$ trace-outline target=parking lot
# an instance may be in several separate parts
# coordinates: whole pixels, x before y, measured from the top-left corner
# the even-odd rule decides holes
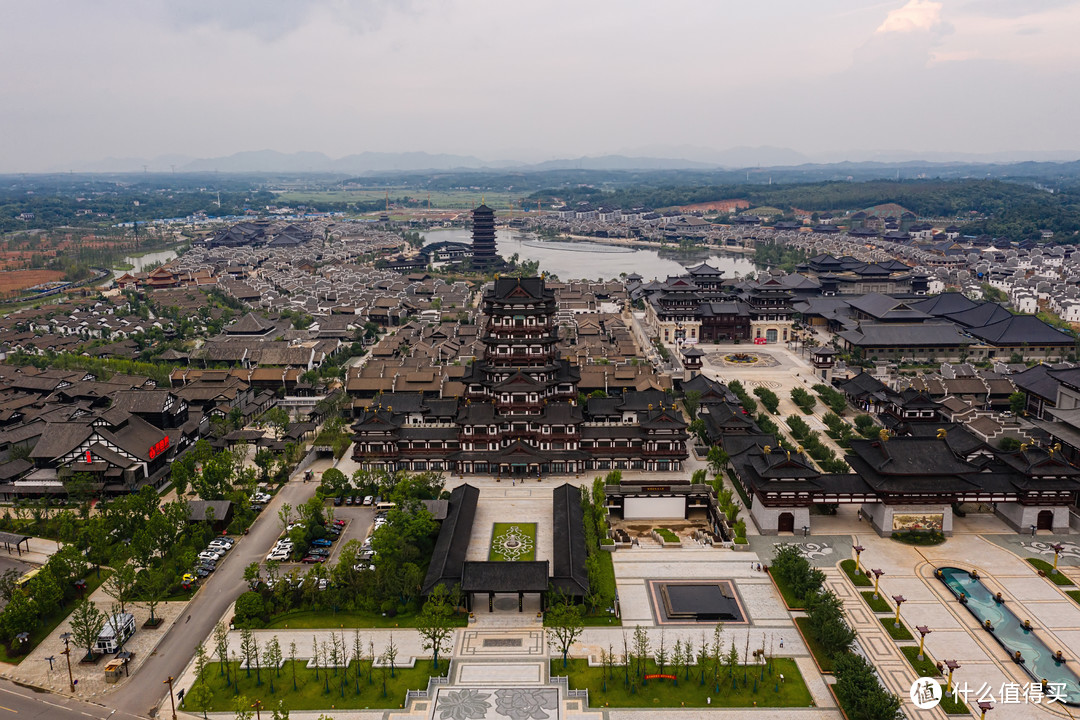
[[[327,537],[333,540],[333,544],[328,548],[330,552],[325,565],[331,565],[337,562],[342,548],[350,540],[355,539],[362,543],[367,538],[371,532],[376,512],[375,508],[371,506],[348,506],[332,507],[332,502],[328,501],[326,505],[328,510],[332,508],[334,519],[344,521],[345,525],[341,534],[335,540],[331,535]],[[279,570],[284,574],[294,571],[304,573],[310,565],[299,562],[282,562]],[[265,558],[261,561],[265,564]]]

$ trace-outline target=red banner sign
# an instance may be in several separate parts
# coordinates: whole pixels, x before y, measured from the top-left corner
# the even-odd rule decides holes
[[[662,679],[677,680],[677,676],[673,675],[665,674],[652,674],[644,676],[646,680],[657,679]]]
[[[153,445],[149,450],[149,458],[153,459],[169,448],[169,439],[167,435],[163,439]]]

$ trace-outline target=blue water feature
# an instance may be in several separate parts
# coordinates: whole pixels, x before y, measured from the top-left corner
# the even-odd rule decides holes
[[[1036,682],[1044,678],[1050,683],[1064,684],[1067,705],[1080,705],[1080,677],[1064,662],[1059,662],[1055,657],[1055,652],[1030,630],[1025,629],[1022,622],[1011,610],[1006,603],[998,603],[994,596],[978,578],[971,577],[969,571],[951,567],[938,568],[937,575],[959,600],[961,594],[966,596],[964,605],[983,626],[989,621],[992,628],[991,633],[1012,658],[1018,650],[1025,661],[1021,665]]]

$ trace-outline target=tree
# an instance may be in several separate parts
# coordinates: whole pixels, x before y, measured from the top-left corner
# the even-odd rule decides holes
[[[873,666],[860,656],[854,653],[846,653],[835,659],[836,695],[847,716],[852,720],[892,720],[903,717],[901,711],[901,701],[898,697],[882,687],[875,674]]]
[[[158,626],[158,620],[155,615],[156,608],[165,598],[169,584],[163,569],[159,568],[149,568],[143,571],[143,580],[141,584],[141,602],[146,606],[150,613],[148,624],[153,627]]]
[[[699,407],[702,394],[700,391],[694,390],[690,390],[685,393],[683,400],[684,407],[689,418],[693,419],[697,419],[697,411]]]
[[[777,414],[779,402],[779,397],[771,390],[762,386],[754,388],[753,394],[759,398],[763,406],[772,414]]]
[[[392,631],[388,639],[387,645],[382,656],[386,660],[384,660],[389,666],[391,679],[395,676],[395,664],[398,653],[398,649],[394,640]]]
[[[244,627],[241,631],[241,653],[244,661],[246,672],[246,676],[250,678],[251,670],[254,664],[255,652],[256,654],[255,646],[256,642],[251,630]]]
[[[242,695],[236,698],[234,707],[235,715],[235,720],[252,720],[255,714],[252,701],[247,697]]]
[[[40,613],[36,601],[21,591],[16,591],[13,595],[11,600],[0,615],[0,630],[9,641],[22,632],[31,632],[36,628],[40,620]]]
[[[1010,410],[1015,415],[1020,415],[1024,413],[1026,406],[1026,395],[1022,392],[1013,392],[1009,397]]]
[[[729,460],[728,454],[720,445],[715,445],[710,448],[707,457],[707,461],[710,469],[714,475],[719,475],[726,466]]]
[[[282,408],[276,406],[265,412],[262,417],[263,421],[273,426],[279,440],[287,432],[290,422],[290,418],[288,412]]]
[[[258,561],[249,564],[244,571],[243,578],[248,584],[251,591],[256,591],[261,580],[261,567]]]
[[[648,632],[641,626],[636,626],[633,635],[633,653],[636,661],[637,667],[635,675],[641,680],[643,685],[648,685],[645,676],[646,663],[650,654],[651,642]]]
[[[296,669],[296,662],[297,664],[296,653],[297,650],[295,641],[290,641],[289,654],[290,662],[292,673],[292,679],[295,692],[297,690]]]
[[[336,468],[330,468],[323,472],[321,480],[323,486],[327,488],[330,495],[338,495],[344,492],[348,482],[348,477],[342,472]]]
[[[289,503],[285,503],[279,508],[278,517],[282,525],[282,532],[284,533],[287,529],[289,524],[291,524],[291,519],[293,508]]]
[[[126,612],[126,605],[133,597],[137,579],[134,565],[129,561],[116,568],[112,575],[106,579],[103,585],[104,591],[117,602],[120,614]]]
[[[224,622],[220,622],[216,624],[213,632],[213,636],[215,651],[218,657],[219,665],[219,674],[226,676],[226,684],[229,685],[228,664],[228,630]]]
[[[273,681],[275,677],[280,677],[280,667],[282,659],[282,653],[279,641],[275,634],[264,646],[263,657],[268,666],[275,670],[273,674],[268,674],[270,686],[270,691],[273,695],[275,691]]]
[[[454,632],[451,620],[453,609],[449,601],[449,595],[444,584],[440,583],[433,589],[424,605],[417,622],[417,629],[421,637],[423,649],[433,651],[433,669],[438,670],[439,653],[445,649],[449,650],[448,643]]]
[[[106,623],[105,615],[90,601],[83,599],[75,608],[71,616],[71,629],[72,637],[76,645],[87,649],[87,657],[94,657],[94,646]],[[10,608],[10,604],[3,614],[6,616]]]
[[[563,667],[567,666],[569,649],[581,634],[584,628],[580,607],[570,602],[568,598],[564,598],[554,604],[547,612],[546,622],[552,635],[549,641],[561,654],[563,659]]]
[[[661,628],[659,643],[656,652],[655,657],[660,674],[664,674],[665,668],[669,660],[669,654],[666,645],[666,641],[664,629]]]
[[[201,643],[197,646],[195,660],[196,682],[186,695],[186,703],[190,703],[195,710],[202,712],[205,720],[207,716],[207,711],[213,700],[213,693],[207,685],[206,669],[208,662],[207,654]]]

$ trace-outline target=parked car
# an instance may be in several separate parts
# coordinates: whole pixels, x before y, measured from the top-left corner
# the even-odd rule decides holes
[[[301,562],[307,564],[324,563],[327,558],[315,555],[308,555],[302,558]]]
[[[329,582],[327,578],[320,578],[318,584],[318,590],[325,590],[329,586]]]
[[[353,504],[353,500],[351,496],[347,496],[349,497],[346,497],[344,503],[346,506],[350,506]]]
[[[339,507],[343,504],[343,500],[342,497],[338,496],[333,498],[333,504],[335,507]]]
[[[266,561],[269,562],[271,561],[280,562],[287,560],[288,556],[288,552],[281,550],[275,549],[266,556]]]
[[[256,503],[251,505],[251,510],[254,512],[260,512],[264,509],[264,505]]]
[[[221,554],[211,551],[204,551],[198,554],[198,558],[204,560],[211,560],[215,562],[221,558]]]
[[[204,578],[208,576],[211,571],[201,566],[195,569],[195,575],[199,578]]]
[[[314,547],[329,547],[333,545],[333,541],[325,538],[314,539],[310,544]]]
[[[326,548],[317,547],[309,549],[308,554],[313,556],[324,557],[329,557],[330,551]]]
[[[342,527],[346,524],[346,521],[341,519],[336,519],[333,524],[337,526]]]
[[[369,495],[364,497],[363,503],[366,507],[372,505],[373,501],[373,496]]]

